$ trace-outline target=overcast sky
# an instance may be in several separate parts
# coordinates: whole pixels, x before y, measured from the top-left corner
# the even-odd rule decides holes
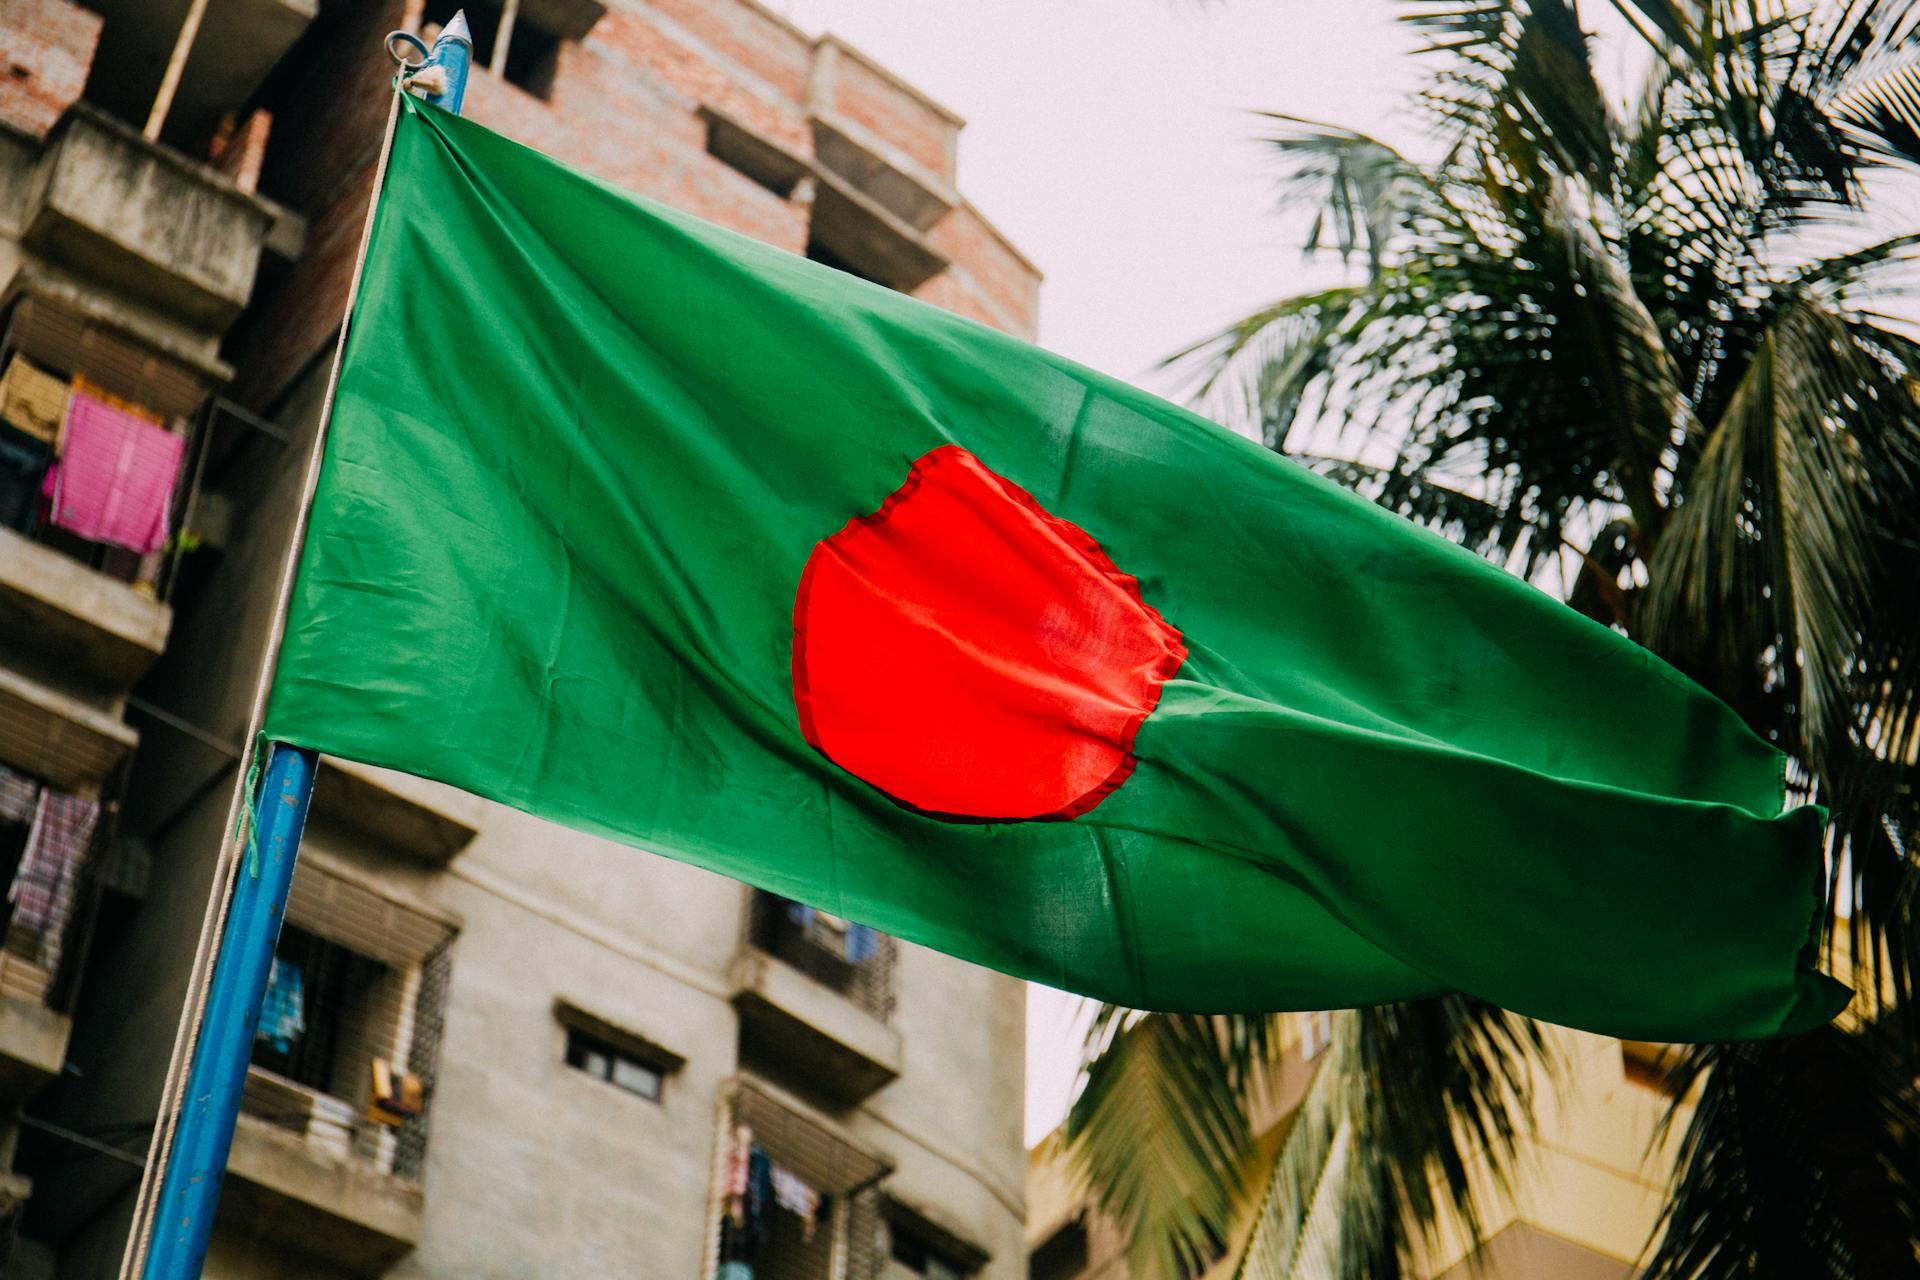
[[[1391,20],[1392,0],[785,0],[771,5],[811,32],[832,30],[967,119],[960,150],[959,186],[1043,271],[1041,343],[1103,371],[1167,392],[1173,383],[1154,368],[1162,358],[1260,305],[1326,278],[1301,263],[1302,222],[1273,217],[1273,165],[1258,142],[1260,109],[1321,118],[1403,138],[1399,101],[1419,75],[1408,34]],[[1034,1141],[1062,1119],[1073,1082],[1079,1039],[1071,1000],[1036,986],[1029,997],[1028,1137]]]

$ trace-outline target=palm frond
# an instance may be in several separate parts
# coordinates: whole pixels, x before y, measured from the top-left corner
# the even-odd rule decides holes
[[[1239,1274],[1252,1280],[1290,1280],[1311,1259],[1314,1273],[1349,1280],[1388,1280],[1403,1273],[1416,1243],[1429,1239],[1442,1224],[1458,1225],[1471,1239],[1480,1237],[1482,1196],[1508,1188],[1521,1136],[1529,1131],[1536,1071],[1548,1061],[1538,1026],[1475,1000],[1457,997],[1337,1013],[1332,1045],[1301,1105],[1255,1215]]]
[[[1698,1048],[1678,1065],[1669,1086],[1677,1096],[1697,1099],[1681,1142],[1673,1189],[1645,1275],[1646,1280],[1742,1280],[1773,1276],[1807,1280],[1909,1280],[1920,1273],[1913,1242],[1920,1232],[1920,1098],[1877,1026],[1850,1033],[1834,1026],[1796,1040]],[[1666,1123],[1676,1123],[1681,1111],[1677,1103]]]
[[[1098,1012],[1090,1036],[1085,1083],[1065,1125],[1069,1156],[1096,1190],[1101,1207],[1127,1229],[1135,1275],[1172,1277],[1200,1273],[1228,1237],[1245,1203],[1255,1138],[1248,1116],[1278,1047],[1277,1018],[1136,1014],[1110,1006]]]

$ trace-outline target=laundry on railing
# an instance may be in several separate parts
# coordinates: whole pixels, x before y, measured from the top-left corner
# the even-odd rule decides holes
[[[0,765],[0,822],[19,824],[30,822],[33,818],[41,786],[35,780],[4,765]]]
[[[756,1142],[751,1128],[742,1124],[735,1129],[723,1165],[722,1191],[724,1208],[722,1227],[722,1260],[747,1267],[746,1275],[751,1276],[751,1261],[767,1243],[770,1235],[770,1213],[776,1208],[798,1217],[804,1239],[811,1241],[827,1197],[792,1170],[776,1162]]]
[[[878,951],[878,933],[871,928],[797,902],[790,902],[787,907],[788,916],[809,938],[828,952],[856,965],[872,958]]]
[[[306,1030],[304,1007],[305,1001],[303,972],[297,964],[276,957],[272,962],[268,983],[255,1033],[255,1040],[266,1040],[281,1054],[291,1053],[293,1042],[302,1037]]]
[[[51,502],[51,522],[83,538],[124,547],[144,555],[157,551],[167,541],[169,508],[184,453],[185,438],[157,423],[151,414],[77,382],[69,398],[60,454],[48,471],[41,491]]]
[[[7,948],[50,970],[57,967],[66,924],[72,914],[79,872],[101,810],[97,801],[45,787],[40,790],[22,856],[6,898],[14,909],[7,936]]]

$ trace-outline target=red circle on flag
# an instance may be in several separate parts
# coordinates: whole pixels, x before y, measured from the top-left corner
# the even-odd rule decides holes
[[[951,444],[925,454],[879,508],[817,544],[803,572],[795,602],[793,680],[800,725],[806,740],[826,757],[910,809],[951,820],[973,822],[1073,818],[1094,808],[1132,773],[1134,736],[1187,655],[1181,634],[1142,599],[1136,580],[1118,569],[1088,532],[1044,510],[1027,491],[989,470],[974,454]]]

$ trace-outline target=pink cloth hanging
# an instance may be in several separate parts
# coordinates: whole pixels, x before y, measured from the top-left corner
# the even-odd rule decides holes
[[[168,509],[184,451],[185,438],[76,389],[69,399],[61,455],[48,472],[41,491],[52,501],[52,523],[85,539],[117,545],[147,555],[163,547],[168,537]]]

